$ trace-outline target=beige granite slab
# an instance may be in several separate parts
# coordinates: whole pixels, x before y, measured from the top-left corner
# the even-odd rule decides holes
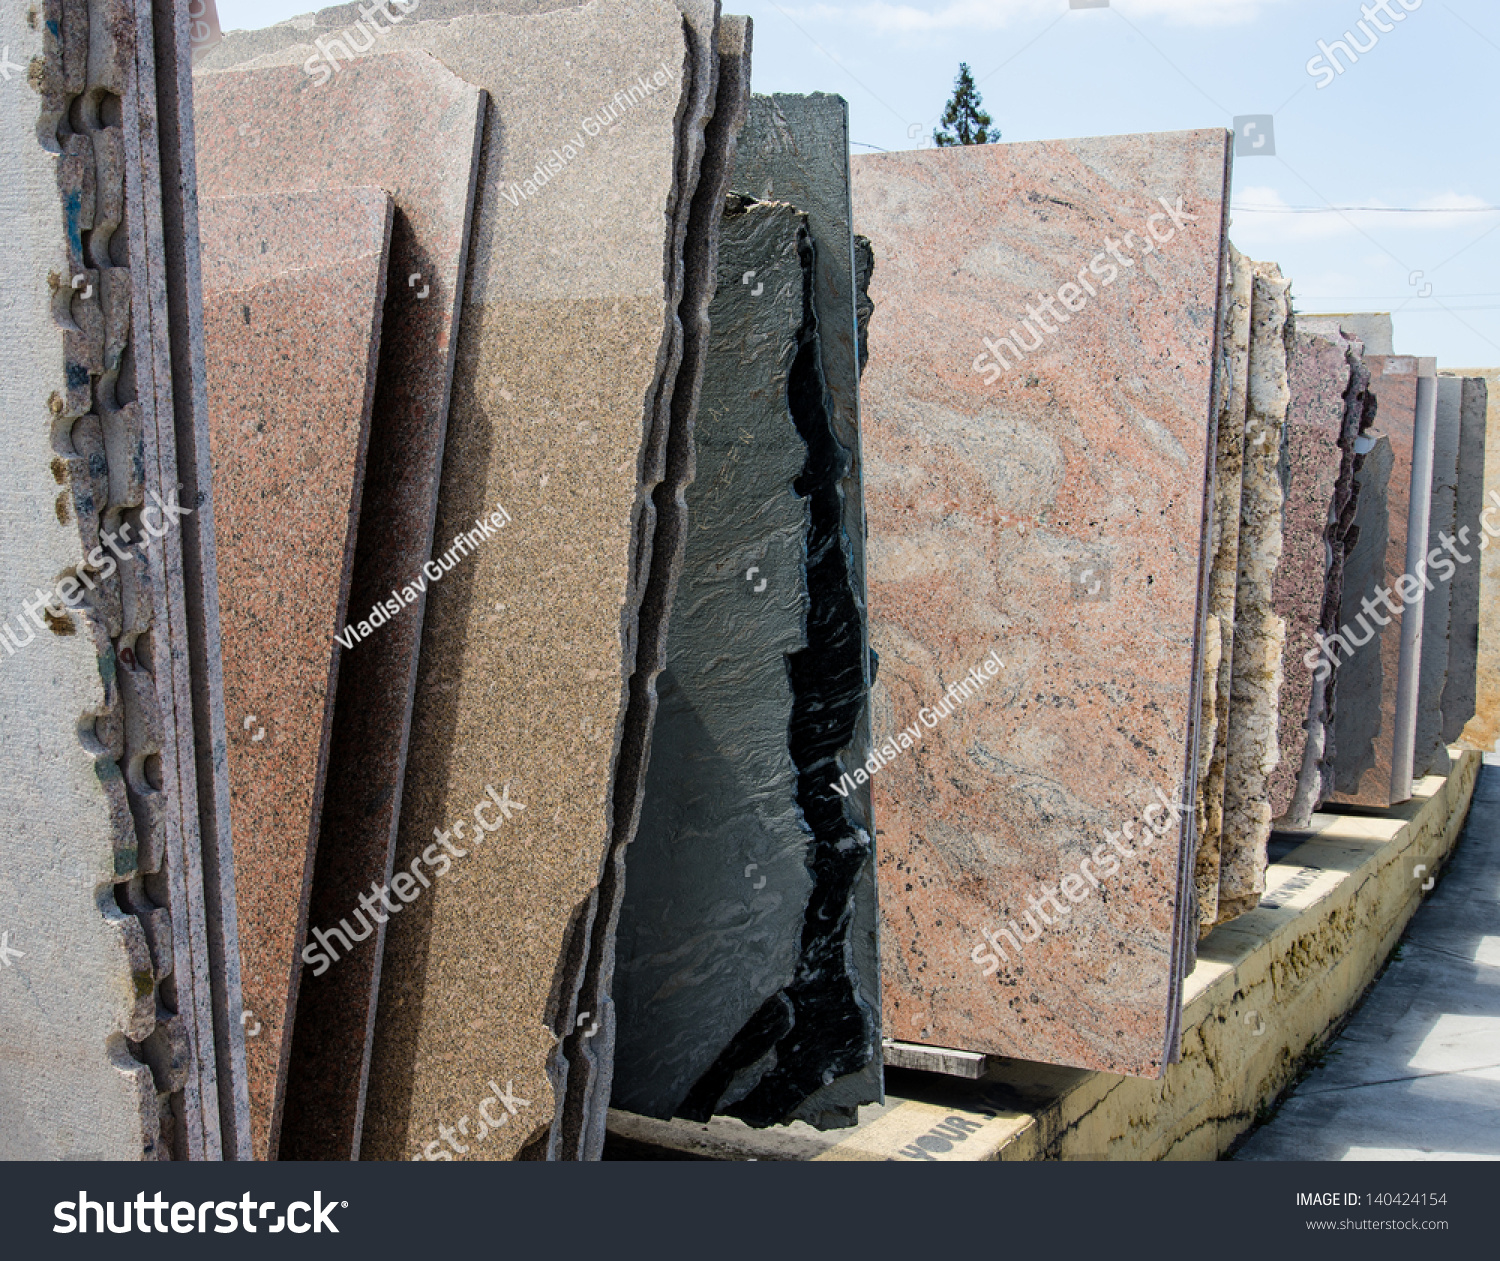
[[[886,1036],[899,1040],[1156,1077],[1175,1053],[1192,839],[1208,553],[1206,515],[1214,440],[1213,354],[1219,314],[1228,156],[1226,132],[1210,130],[854,157],[854,221],[875,249],[869,363],[863,386],[872,640],[881,661],[874,696],[876,741],[900,745],[875,774]]]
[[[253,1035],[247,1046],[254,1156],[277,1157],[317,838],[320,832],[340,656],[361,502],[386,286],[392,205],[383,188],[269,193],[202,201],[206,352],[218,530],[226,710],[230,720],[230,769],[244,998]]]
[[[1274,606],[1274,583],[1282,555],[1282,530],[1285,499],[1280,474],[1289,401],[1287,327],[1289,314],[1288,285],[1274,264],[1255,262],[1250,329],[1247,406],[1234,639],[1217,918],[1221,923],[1254,908],[1264,887],[1267,847],[1273,814],[1268,797],[1269,780],[1280,759],[1279,714],[1286,626]]]

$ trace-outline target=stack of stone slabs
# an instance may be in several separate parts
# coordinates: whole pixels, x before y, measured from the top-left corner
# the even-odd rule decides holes
[[[875,246],[871,356],[863,388],[872,642],[881,662],[874,697],[876,742],[900,734],[898,753],[872,775],[879,836],[885,1034],[901,1040],[1155,1077],[1177,1050],[1182,971],[1188,934],[1200,662],[1208,554],[1205,520],[1215,442],[1212,383],[1229,166],[1225,132],[1205,131],[855,157],[854,220]]]
[[[28,72],[0,125],[3,216],[15,239],[0,265],[8,362],[0,402],[12,455],[0,491],[0,608],[5,609],[0,707],[14,764],[3,777],[9,841],[0,869],[0,913],[12,982],[0,990],[0,1112],[8,1118],[0,1150],[7,1159],[213,1159],[248,1154],[238,987],[221,692],[215,675],[217,619],[201,361],[192,348],[198,316],[192,236],[191,126],[184,99],[186,5],[57,2],[0,14],[0,42]]]
[[[868,785],[834,789],[830,765],[862,765],[870,758],[859,448],[857,279],[849,214],[847,110],[841,98],[822,96],[754,98],[737,153],[733,185],[758,197],[781,197],[813,210],[736,198],[728,222],[698,439],[698,476],[689,496],[690,543],[678,597],[641,828],[630,853],[615,997],[622,1010],[614,1099],[616,1106],[656,1116],[732,1113],[756,1125],[801,1118],[818,1125],[848,1124],[858,1105],[880,1099],[878,961]]]
[[[394,920],[387,937],[362,1155],[390,1159],[438,1152],[473,1159],[592,1153],[603,1141],[598,1072],[614,1034],[607,994],[613,907],[595,896],[635,825],[669,595],[681,544],[681,484],[690,474],[691,437],[721,195],[695,200],[701,173],[725,170],[730,129],[713,130],[719,63],[717,5],[608,0],[584,6],[517,3],[432,6],[382,30],[381,51],[424,50],[490,96],[436,533],[450,538],[504,501],[516,524],[507,541],[483,549],[429,593],[396,864],[406,868],[431,851],[434,833],[482,808],[491,788],[512,804],[503,842],[465,849],[457,871]],[[199,65],[212,70],[261,56],[302,66],[376,40],[353,5],[221,43]],[[481,1142],[442,1141],[491,1094],[494,1081],[511,1101],[504,1126]]]
[[[1279,829],[1297,831],[1311,826],[1312,816],[1332,791],[1338,672],[1322,656],[1320,645],[1338,630],[1342,595],[1350,553],[1357,540],[1359,440],[1373,418],[1374,403],[1368,391],[1368,370],[1363,364],[1361,343],[1336,331],[1329,337],[1307,334],[1299,321],[1292,362],[1292,427],[1288,462],[1293,506],[1302,503],[1289,528],[1288,596],[1295,597],[1294,579],[1310,584],[1315,566],[1303,549],[1312,545],[1307,538],[1328,472],[1318,457],[1330,458],[1326,445],[1338,406],[1338,466],[1327,511],[1322,550],[1327,566],[1315,625],[1307,632],[1300,611],[1287,614],[1294,627],[1288,634],[1281,726],[1284,764],[1273,781],[1272,807]],[[1299,563],[1308,566],[1299,577]],[[1306,710],[1297,709],[1305,696]]]
[[[1436,393],[1435,361],[1407,356],[1366,355],[1376,407],[1372,438],[1377,434],[1388,439],[1392,464],[1384,502],[1388,530],[1382,577],[1369,575],[1363,588],[1344,587],[1340,635],[1349,642],[1347,647],[1331,640],[1340,663],[1338,732],[1349,726],[1351,740],[1338,733],[1334,803],[1385,808],[1410,798],[1421,643],[1421,617],[1401,617],[1406,606],[1420,614],[1423,585],[1417,565],[1424,560],[1430,499]],[[1343,669],[1348,653],[1378,639],[1381,671]],[[1370,504],[1371,514],[1379,516],[1379,506]]]
[[[390,884],[427,583],[422,566],[430,559],[486,95],[424,53],[397,53],[361,59],[321,86],[295,66],[203,73],[194,85],[204,196],[366,185],[386,187],[395,201],[389,273],[395,280],[383,319],[382,346],[363,492],[374,514],[358,537],[349,602],[352,625],[395,598],[398,611],[366,638],[354,640],[341,661],[324,812],[307,918],[313,927],[336,925],[356,910],[358,894]],[[298,994],[279,1153],[286,1159],[352,1159],[358,1152],[385,923],[333,967],[329,961],[305,972]]]
[[[1381,625],[1361,604],[1386,585],[1390,527],[1389,492],[1394,460],[1391,441],[1384,434],[1371,430],[1358,439],[1355,484],[1356,506],[1336,624],[1330,629],[1325,622],[1323,641],[1336,703],[1331,723],[1331,757],[1320,783],[1323,803],[1333,803],[1342,788],[1358,786],[1361,778],[1374,769],[1382,722],[1381,699],[1385,670]],[[1373,408],[1374,395],[1367,395]]]
[[[1228,750],[1231,709],[1235,607],[1238,585],[1239,527],[1245,453],[1245,428],[1253,274],[1250,262],[1226,240],[1227,256],[1223,272],[1215,378],[1216,416],[1214,502],[1211,522],[1207,617],[1205,622],[1194,877],[1199,935],[1206,934],[1217,922],[1224,801],[1224,776]]]
[[[1444,738],[1449,745],[1463,740],[1469,723],[1476,717],[1483,573],[1489,561],[1480,555],[1489,552],[1500,533],[1500,525],[1495,524],[1500,508],[1488,497],[1486,480],[1487,410],[1497,383],[1471,373],[1453,374],[1462,380],[1460,445],[1455,520],[1458,541],[1467,556],[1452,582],[1450,618],[1450,658],[1448,680],[1443,696]],[[1495,527],[1487,531],[1486,521]]]
[[[207,357],[218,507],[226,710],[231,721],[230,769],[238,842],[236,850],[254,1148],[257,1158],[276,1158],[315,849],[319,835],[341,652],[336,636],[345,623],[381,334],[391,220],[391,199],[382,188],[207,198],[201,203]]]
[[[1457,506],[1458,463],[1462,434],[1463,381],[1454,378],[1438,378],[1435,414],[1430,513],[1424,557],[1423,629],[1413,761],[1414,780],[1429,775],[1446,776],[1452,767],[1444,734],[1446,722],[1442,707],[1449,677],[1452,594],[1460,557],[1443,544],[1446,539],[1456,546],[1455,525]]]

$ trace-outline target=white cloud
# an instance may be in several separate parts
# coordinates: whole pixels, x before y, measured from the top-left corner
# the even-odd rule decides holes
[[[1411,209],[1379,209],[1385,204],[1378,198],[1361,199],[1359,205],[1371,209],[1295,211],[1274,188],[1250,186],[1235,191],[1231,226],[1242,236],[1259,240],[1319,241],[1366,236],[1381,240],[1391,232],[1443,233],[1480,231],[1494,225],[1500,212],[1478,212],[1489,203],[1476,196],[1447,192],[1420,198]]]
[[[925,33],[1000,29],[1018,21],[1061,16],[1068,12],[1067,0],[949,0],[936,4],[892,3],[888,0],[869,0],[849,5],[823,3],[783,7],[797,18],[842,23],[859,22],[880,33]],[[1181,25],[1212,26],[1243,24],[1256,20],[1264,10],[1284,4],[1288,0],[1111,0],[1111,5],[1129,20],[1154,18]],[[1082,9],[1076,16],[1078,20],[1097,20],[1103,17]]]

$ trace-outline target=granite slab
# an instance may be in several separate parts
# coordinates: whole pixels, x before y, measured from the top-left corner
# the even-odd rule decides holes
[[[1216,408],[1214,499],[1211,529],[1212,549],[1204,639],[1203,710],[1193,880],[1200,935],[1208,933],[1217,922],[1224,801],[1224,777],[1229,741],[1241,506],[1243,483],[1253,273],[1249,262],[1232,244],[1228,244],[1220,311],[1219,358],[1215,372]]]
[[[731,198],[723,229],[718,293],[710,311],[713,330],[696,433],[697,475],[688,490],[689,536],[675,603],[641,822],[628,856],[614,995],[620,1013],[613,1097],[616,1106],[667,1119],[693,1106],[704,1120],[718,1111],[733,1073],[710,1074],[754,1020],[773,1029],[793,1023],[786,993],[796,979],[804,919],[814,884],[807,864],[814,839],[799,806],[799,772],[788,739],[797,704],[787,659],[807,650],[811,629],[807,544],[811,520],[809,500],[794,488],[809,457],[791,402],[792,377],[809,321],[804,298],[812,252],[804,214],[789,205]],[[748,1051],[751,1089],[771,1066],[763,1044]],[[740,279],[753,272],[754,289]]]
[[[1419,673],[1413,769],[1414,779],[1433,774],[1446,777],[1452,766],[1443,732],[1446,724],[1442,706],[1449,675],[1451,597],[1460,562],[1442,545],[1445,538],[1457,543],[1455,532],[1459,450],[1461,441],[1463,382],[1457,378],[1439,378],[1437,382],[1430,512],[1422,573],[1427,588],[1423,595],[1423,637]]]
[[[1390,439],[1381,432],[1368,430],[1357,443],[1356,510],[1351,533],[1354,541],[1347,555],[1337,631],[1323,637],[1332,650],[1324,655],[1336,684],[1336,709],[1333,717],[1332,802],[1344,793],[1356,793],[1365,779],[1372,780],[1372,797],[1377,796],[1381,773],[1378,767],[1387,662],[1382,624],[1363,604],[1390,581],[1386,570],[1390,528],[1389,491],[1395,460]],[[1388,783],[1388,763],[1384,782]]]
[[[351,912],[358,891],[387,884],[391,879],[426,594],[423,582],[408,605],[403,594],[431,556],[486,95],[423,52],[386,54],[361,59],[321,86],[294,65],[201,73],[194,84],[201,184],[206,197],[365,186],[383,187],[394,200],[387,303],[364,481],[364,498],[377,507],[379,526],[358,536],[349,601],[348,652],[342,659],[329,756],[328,787],[308,913],[313,925],[335,924]],[[306,972],[300,987],[287,1090],[292,1106],[283,1125],[280,1152],[287,1159],[357,1159],[385,924],[335,966]],[[393,599],[399,607],[388,622],[362,638],[357,625]]]
[[[1386,808],[1403,800],[1410,791],[1410,754],[1415,731],[1415,656],[1420,650],[1420,618],[1404,618],[1400,611],[1408,604],[1399,591],[1402,580],[1410,578],[1406,590],[1421,590],[1421,582],[1408,568],[1408,524],[1415,512],[1419,546],[1426,541],[1426,512],[1430,492],[1430,471],[1426,478],[1413,476],[1421,471],[1424,433],[1419,425],[1419,382],[1435,380],[1433,361],[1407,356],[1366,355],[1376,407],[1372,431],[1389,439],[1391,466],[1383,507],[1386,522],[1386,554],[1378,571],[1371,565],[1361,565],[1361,582],[1351,589],[1346,578],[1339,640],[1329,639],[1342,679],[1353,681],[1340,691],[1340,711],[1347,705],[1360,712],[1348,715],[1352,739],[1346,744],[1344,715],[1340,713],[1337,729],[1336,803]],[[1363,636],[1379,642],[1380,672],[1362,665],[1353,669],[1343,668],[1350,650],[1357,651],[1366,642]],[[1430,470],[1431,451],[1431,412],[1425,430],[1425,467]]]
[[[1291,394],[1286,427],[1286,492],[1282,534],[1282,556],[1273,582],[1272,607],[1287,625],[1279,722],[1280,760],[1267,785],[1272,819],[1280,819],[1290,811],[1301,774],[1315,699],[1313,669],[1307,663],[1309,651],[1317,661],[1318,639],[1331,571],[1331,531],[1338,518],[1335,501],[1353,443],[1346,443],[1346,398],[1352,369],[1343,338],[1330,339],[1306,333],[1298,323],[1288,354],[1288,384]]]
[[[1483,377],[1462,377],[1461,424],[1455,511],[1456,540],[1463,549],[1459,569],[1451,584],[1449,670],[1442,702],[1445,744],[1458,743],[1476,712],[1482,561],[1476,551],[1489,549],[1483,539],[1495,537],[1484,530],[1483,513],[1490,505],[1485,496],[1487,410],[1490,385]]]
[[[1336,373],[1345,377],[1340,438],[1341,463],[1329,510],[1327,533],[1327,573],[1314,645],[1297,657],[1289,652],[1286,659],[1287,672],[1312,671],[1301,762],[1291,800],[1276,824],[1284,829],[1301,830],[1311,826],[1312,816],[1333,793],[1338,674],[1330,662],[1326,670],[1319,668],[1321,644],[1338,631],[1348,558],[1357,540],[1358,485],[1355,474],[1362,458],[1358,453],[1359,439],[1373,421],[1375,404],[1368,390],[1369,373],[1363,361],[1362,342],[1336,335],[1346,365]]]
[[[872,776],[879,835],[885,1035],[897,1040],[1154,1077],[1175,1053],[1192,838],[1208,549],[1206,522],[1215,439],[1212,388],[1227,184],[1227,133],[1212,130],[854,157],[854,219],[875,247],[870,358],[863,389],[872,641],[881,662],[874,693],[876,750],[895,739],[899,748]]]
[[[848,106],[840,96],[819,94],[753,96],[737,150],[732,180],[735,189],[763,200],[786,200],[806,213],[814,251],[813,303],[817,324],[817,355],[837,445],[839,520],[836,542],[847,572],[835,581],[852,602],[853,620],[841,612],[836,633],[823,612],[816,619],[827,633],[820,667],[836,680],[824,700],[843,706],[848,741],[831,751],[850,765],[863,765],[871,754],[870,679],[862,440],[860,426],[861,327],[867,328],[874,307],[868,300],[870,269],[858,265],[851,219]],[[882,1098],[878,918],[873,846],[865,846],[848,891],[850,915],[840,920],[849,997],[833,985],[821,1003],[828,1011],[817,1019],[832,1039],[830,1049],[820,1052],[846,1066],[831,1083],[819,1087],[805,1105],[803,1119],[818,1123],[824,1111],[852,1117],[851,1109]],[[844,817],[866,838],[874,835],[869,785],[854,785],[846,798],[825,797],[819,807],[827,823],[842,835]],[[851,1032],[866,1041],[867,1055],[846,1045]]]
[[[603,1132],[595,1095],[613,1036],[612,1005],[580,1001],[580,995],[606,994],[611,903],[598,893],[635,824],[668,593],[677,557],[686,434],[674,435],[674,399],[691,412],[695,391],[688,345],[701,335],[710,287],[686,248],[708,126],[716,101],[717,45],[675,5],[659,0],[603,0],[584,6],[474,5],[459,14],[412,12],[385,31],[383,51],[426,51],[458,76],[490,93],[436,530],[443,540],[504,509],[513,522],[429,592],[395,864],[406,871],[433,851],[434,833],[489,812],[490,790],[511,806],[502,839],[485,847],[457,842],[450,870],[388,926],[361,1155],[366,1158],[501,1159],[587,1150]],[[346,8],[221,42],[199,67],[290,63],[331,79],[348,66],[333,41],[376,43]],[[497,1087],[510,1102],[479,1142],[458,1136]],[[698,249],[711,249],[713,225],[693,235]]]
[[[1480,564],[1480,588],[1478,642],[1476,657],[1476,691],[1475,714],[1464,729],[1463,741],[1471,747],[1490,752],[1500,752],[1500,549],[1493,545],[1494,535],[1490,535],[1492,542],[1484,551]],[[1500,368],[1459,370],[1465,377],[1484,381],[1487,388],[1483,495],[1479,523],[1481,532],[1487,526],[1500,526],[1500,510],[1489,512],[1500,500]]]
[[[1265,886],[1266,848],[1273,820],[1268,781],[1280,761],[1279,716],[1287,626],[1275,607],[1274,588],[1282,557],[1286,507],[1282,476],[1288,445],[1286,421],[1290,400],[1287,326],[1289,317],[1288,284],[1273,263],[1253,263],[1253,282],[1235,627],[1217,917],[1221,924],[1256,907]]]
[[[180,349],[190,337],[191,244],[178,228],[190,185],[183,185],[184,140],[170,53],[182,29],[172,5],[134,2],[53,5],[44,23],[16,8],[0,16],[0,36],[14,65],[26,66],[0,128],[1,208],[13,240],[0,269],[9,360],[0,385],[0,408],[13,456],[0,485],[0,595],[4,601],[0,702],[10,754],[0,798],[15,820],[0,859],[0,909],[7,976],[21,973],[0,997],[0,1111],[7,1119],[0,1150],[7,1159],[212,1159],[238,1150],[235,1130],[244,1084],[234,1062],[235,1033],[218,1018],[237,1000],[222,945],[234,930],[213,918],[225,893],[216,865],[230,842],[210,760],[223,743],[212,712],[211,601],[198,566],[207,498],[192,448],[203,375]]]
[[[230,719],[230,770],[245,1005],[253,1034],[247,1047],[254,1155],[259,1159],[276,1158],[307,925],[308,901],[322,814],[342,644],[335,638],[345,624],[379,354],[392,215],[390,196],[381,188],[207,198],[201,204],[206,353],[217,508],[226,711]]]

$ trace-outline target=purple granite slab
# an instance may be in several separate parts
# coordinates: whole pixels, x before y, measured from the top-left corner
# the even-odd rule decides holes
[[[1282,526],[1282,555],[1273,583],[1272,608],[1287,624],[1279,723],[1280,760],[1267,785],[1273,820],[1284,815],[1292,803],[1302,765],[1314,684],[1313,671],[1305,659],[1309,650],[1315,651],[1329,576],[1331,515],[1345,462],[1341,440],[1344,435],[1345,397],[1351,369],[1342,343],[1296,331],[1289,349],[1288,380],[1291,393],[1283,452],[1285,496]]]

